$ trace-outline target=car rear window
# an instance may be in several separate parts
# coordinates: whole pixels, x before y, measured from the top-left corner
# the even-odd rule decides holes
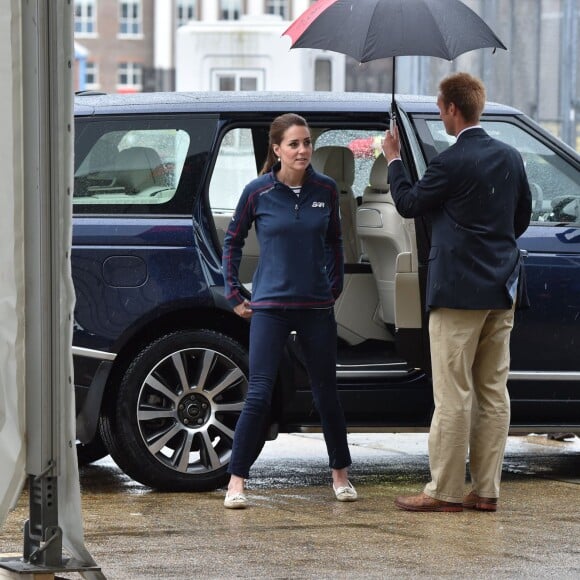
[[[216,126],[215,121],[210,119],[150,119],[143,116],[132,120],[99,118],[77,124],[75,143],[75,163],[73,209],[75,213],[114,214],[191,214],[192,203],[201,182]]]
[[[175,195],[190,143],[189,135],[184,131],[176,129],[114,131],[104,134],[96,141],[75,173],[74,204],[144,204],[148,205],[166,203]]]

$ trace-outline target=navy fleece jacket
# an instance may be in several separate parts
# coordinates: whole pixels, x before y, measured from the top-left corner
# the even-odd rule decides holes
[[[272,171],[255,179],[245,187],[227,231],[224,242],[222,263],[226,297],[233,308],[244,301],[238,274],[244,243],[250,228],[254,224],[260,247],[259,262],[252,281],[251,308],[318,308],[331,307],[342,291],[343,281],[343,253],[337,185],[331,178],[316,172],[310,165],[306,171],[306,176],[299,197],[286,185],[276,179],[276,174],[281,167],[277,163]]]

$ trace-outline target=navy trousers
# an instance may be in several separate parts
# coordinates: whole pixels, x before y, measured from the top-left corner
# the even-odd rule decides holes
[[[351,460],[348,447],[344,414],[338,398],[336,383],[336,325],[333,308],[319,309],[262,309],[254,310],[250,325],[250,361],[248,394],[235,430],[231,459],[228,468],[228,473],[248,479],[250,468],[256,457],[256,451],[263,435],[270,408],[273,390],[283,349],[291,332],[295,330],[304,354],[315,404],[320,417],[331,468],[340,469],[350,466]]]

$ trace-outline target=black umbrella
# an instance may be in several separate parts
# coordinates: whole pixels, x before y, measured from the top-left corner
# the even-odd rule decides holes
[[[437,57],[452,60],[461,54],[475,49],[489,47],[507,49],[502,42],[479,16],[459,0],[318,0],[294,21],[283,34],[290,36],[292,43],[291,48],[315,48],[332,51],[348,55],[362,63],[382,58],[393,57],[392,107],[394,112],[395,78],[395,57],[416,55]]]

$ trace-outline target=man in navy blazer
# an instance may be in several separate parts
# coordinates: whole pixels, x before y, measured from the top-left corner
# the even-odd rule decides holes
[[[396,498],[398,508],[413,511],[462,511],[465,507],[489,512],[497,509],[502,464],[510,421],[510,406],[507,385],[509,366],[509,340],[513,323],[517,289],[522,286],[523,270],[516,240],[528,227],[531,215],[531,194],[522,159],[516,149],[489,136],[478,123],[485,103],[485,88],[480,80],[464,72],[446,77],[440,84],[437,104],[447,133],[458,138],[456,143],[433,159],[421,180],[413,185],[408,179],[400,154],[400,143],[397,128],[386,134],[382,150],[389,163],[390,190],[398,211],[404,217],[428,216],[433,224],[428,269],[426,304],[429,314],[429,327],[435,407],[429,438],[431,481],[419,495]],[[469,455],[472,490],[464,497],[465,459]]]

